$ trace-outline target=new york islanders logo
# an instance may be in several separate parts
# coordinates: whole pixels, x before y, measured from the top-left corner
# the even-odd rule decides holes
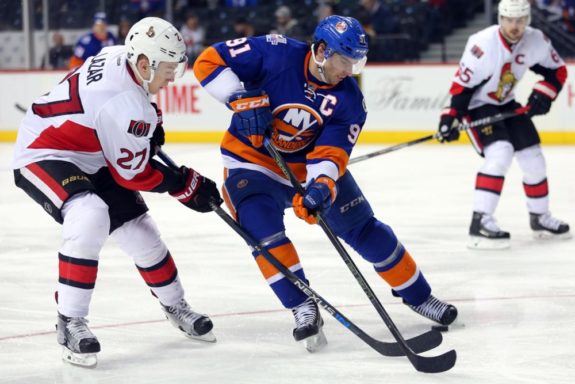
[[[275,147],[282,152],[287,153],[291,153],[296,152],[305,148],[315,139],[317,132],[323,125],[323,120],[319,113],[307,105],[301,104],[284,104],[277,107],[273,110],[273,131],[272,140]]]

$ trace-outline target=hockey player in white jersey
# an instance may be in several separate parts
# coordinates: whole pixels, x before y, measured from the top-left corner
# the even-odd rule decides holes
[[[566,80],[567,72],[564,62],[554,49],[546,36],[540,31],[529,26],[531,16],[530,3],[526,0],[501,0],[498,6],[498,25],[491,26],[471,36],[468,41],[450,90],[452,96],[450,106],[442,112],[439,125],[440,141],[458,140],[459,132],[455,127],[465,117],[475,120],[502,112],[517,110],[522,106],[515,101],[514,92],[516,84],[529,69],[544,78],[534,86],[525,108],[528,112],[492,125],[467,131],[475,149],[485,158],[476,178],[472,220],[469,231],[471,237],[470,248],[502,249],[509,246],[510,233],[500,229],[495,220],[494,215],[503,187],[506,174],[515,156],[523,174],[523,185],[526,196],[531,228],[537,238],[571,237],[569,225],[551,215],[549,208],[549,192],[545,160],[541,150],[540,138],[531,118],[548,112]]]
[[[161,308],[172,324],[190,338],[213,342],[212,323],[208,317],[192,310],[184,298],[184,291],[173,259],[157,228],[139,191],[167,192],[189,208],[201,212],[212,211],[208,201],[222,202],[216,184],[191,168],[181,167],[177,172],[152,159],[158,147],[165,143],[160,112],[150,101],[150,96],[183,74],[187,64],[183,37],[170,23],[158,18],[145,18],[134,24],[128,34],[125,46],[108,47],[68,74],[51,92],[38,98],[29,109],[19,128],[13,163],[16,184],[45,209],[62,227],[62,243],[58,253],[59,264],[57,341],[64,346],[63,359],[77,365],[92,366],[97,363],[96,353],[100,351],[100,343],[88,327],[86,318],[97,275],[100,250],[109,235],[133,259],[140,274],[158,300]]]

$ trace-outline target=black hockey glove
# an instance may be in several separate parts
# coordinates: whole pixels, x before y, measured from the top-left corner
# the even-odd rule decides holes
[[[152,102],[151,104],[156,111],[157,117],[157,124],[152,136],[150,140],[151,153],[151,157],[156,156],[157,152],[165,142],[165,133],[163,127],[163,118],[162,111],[158,108],[157,104]]]
[[[189,208],[199,212],[209,212],[213,210],[209,203],[212,202],[218,205],[221,205],[223,201],[219,193],[217,186],[215,182],[201,175],[193,169],[182,166],[180,170],[185,178],[185,184],[183,189],[175,192],[170,192],[171,197],[172,196]]]
[[[442,112],[438,129],[438,139],[441,143],[455,141],[459,139],[460,133],[458,129],[459,124],[461,116],[459,112],[452,108],[445,108]]]
[[[529,108],[528,115],[530,117],[538,115],[543,115],[549,112],[550,108],[553,101],[556,97],[558,93],[554,86],[549,83],[544,81],[539,81],[541,82],[536,83],[532,92],[529,97],[527,105]]]

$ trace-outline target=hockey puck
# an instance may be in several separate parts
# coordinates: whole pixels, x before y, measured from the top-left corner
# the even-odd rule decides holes
[[[447,332],[448,330],[448,326],[442,325],[435,325],[437,326],[432,326],[431,329],[434,330],[441,332]]]

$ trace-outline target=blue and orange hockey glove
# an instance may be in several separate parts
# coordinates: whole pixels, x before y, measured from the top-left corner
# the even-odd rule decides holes
[[[263,145],[263,139],[267,132],[271,127],[271,123],[273,118],[270,108],[269,96],[262,90],[253,90],[233,94],[228,100],[227,105],[238,116],[239,120],[238,132],[249,139],[251,143],[254,147],[259,148]]]
[[[337,193],[337,189],[335,181],[329,177],[325,176],[320,176],[310,184],[303,196],[298,193],[295,194],[292,200],[293,209],[297,217],[304,220],[310,224],[317,224],[317,219],[315,215],[318,212],[323,212],[330,208],[333,202],[335,201]]]

